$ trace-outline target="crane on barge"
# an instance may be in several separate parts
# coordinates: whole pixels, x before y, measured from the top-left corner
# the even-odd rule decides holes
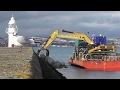
[[[119,67],[117,63],[117,66],[116,63],[113,63],[111,58],[115,58],[116,61],[119,61],[120,60],[120,56],[111,56],[111,53],[115,53],[116,51],[116,46],[112,44],[106,44],[106,37],[104,36],[100,36],[102,35],[94,37],[94,39],[90,39],[86,34],[82,33],[74,32],[63,30],[61,31],[65,33],[59,33],[59,30],[55,30],[50,36],[42,45],[38,50],[37,54],[39,55],[39,54],[41,50],[46,50],[46,56],[49,56],[49,52],[48,48],[56,38],[63,38],[75,40],[75,48],[73,56],[70,58],[69,63],[73,65],[76,65],[84,67],[87,69],[102,70],[106,70],[108,68],[108,71],[109,70],[116,69],[116,68],[120,70],[120,61],[119,63]],[[102,63],[98,63],[99,60]],[[107,62],[105,61],[111,61],[109,62],[105,63]],[[108,67],[107,67],[106,65],[108,65]]]
[[[88,54],[86,53],[97,54],[95,53],[101,54],[112,53],[116,52],[116,47],[113,45],[98,44],[97,44],[86,35],[86,34],[74,32],[62,30],[62,32],[66,32],[68,34],[59,33],[59,30],[57,30],[53,32],[50,36],[42,45],[39,49],[37,53],[38,55],[40,51],[43,50],[47,50],[48,53],[48,48],[56,38],[65,38],[69,39],[76,40],[77,43],[78,41],[78,44],[83,41],[84,41],[88,44],[87,45],[82,47],[83,46],[75,45],[81,48],[79,48],[79,49],[84,47],[86,50],[85,52],[84,50],[84,55],[85,53]]]

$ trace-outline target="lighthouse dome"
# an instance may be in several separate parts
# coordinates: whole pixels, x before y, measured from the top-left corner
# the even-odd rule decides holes
[[[16,22],[15,23],[15,19],[12,15],[11,19],[8,24],[15,24]]]

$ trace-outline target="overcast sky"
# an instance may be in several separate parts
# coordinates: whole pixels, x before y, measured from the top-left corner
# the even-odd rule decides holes
[[[16,21],[19,31],[19,35],[30,36],[48,36],[54,31],[57,29],[61,30],[64,29],[68,31],[80,32],[83,33],[87,34],[87,32],[91,33],[88,35],[91,36],[94,34],[97,35],[101,34],[106,36],[109,38],[113,38],[120,37],[120,11],[0,11],[0,37],[8,36],[7,35],[5,32],[5,28],[6,30],[9,21],[12,15],[12,13],[16,20]],[[62,33],[61,31],[60,33]]]

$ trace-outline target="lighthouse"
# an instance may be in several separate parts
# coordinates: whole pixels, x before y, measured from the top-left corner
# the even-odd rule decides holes
[[[8,28],[6,28],[6,32],[8,35],[8,47],[14,47],[14,44],[15,40],[14,36],[18,34],[18,30],[15,19],[13,16],[13,14],[8,24]]]
[[[7,27],[5,32],[8,34],[8,47],[12,47],[23,46],[29,44],[30,44],[30,43],[29,39],[28,39],[23,36],[19,36],[18,34],[18,30],[15,19],[13,16],[13,14],[8,24],[8,29]]]

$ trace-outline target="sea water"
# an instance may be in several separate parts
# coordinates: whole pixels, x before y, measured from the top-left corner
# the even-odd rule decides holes
[[[59,72],[63,74],[63,76],[64,76],[68,79],[120,79],[120,71],[115,72],[99,71],[94,71],[90,70],[82,69],[78,67],[71,66],[68,62],[68,59],[72,56],[74,51],[74,47],[50,47],[49,52],[50,50],[50,58],[51,56],[54,60],[58,61],[65,62],[65,64],[69,67],[67,68],[57,69]],[[36,53],[39,47],[34,47],[34,50]],[[117,51],[119,54],[120,50],[120,47],[117,47]],[[42,53],[45,54],[44,50],[43,52],[42,50],[41,55]]]

